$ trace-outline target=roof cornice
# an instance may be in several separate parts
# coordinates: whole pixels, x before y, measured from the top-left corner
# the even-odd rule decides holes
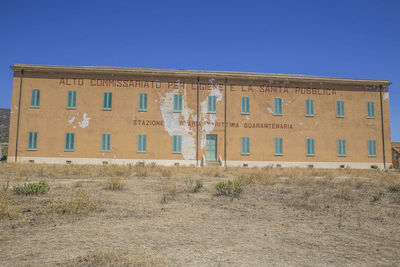
[[[43,65],[15,64],[9,67],[15,71],[21,71],[19,70],[40,72],[91,73],[125,74],[160,76],[187,77],[196,77],[238,79],[247,80],[276,80],[304,82],[322,82],[346,84],[379,85],[390,85],[391,83],[386,80],[362,79],[340,78],[304,75],[286,74],[257,73],[241,72],[219,71],[180,70],[168,69],[137,68],[127,67],[86,66],[65,66]]]

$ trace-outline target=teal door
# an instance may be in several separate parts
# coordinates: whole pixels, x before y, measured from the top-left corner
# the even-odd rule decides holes
[[[217,159],[217,135],[207,135],[206,138],[206,160],[212,161],[216,161]]]

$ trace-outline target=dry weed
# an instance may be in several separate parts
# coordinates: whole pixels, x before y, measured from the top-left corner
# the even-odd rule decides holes
[[[166,179],[168,180],[164,181],[162,191],[161,203],[167,203],[168,200],[174,200],[177,194],[178,190],[177,191],[177,186],[175,181],[171,179]]]
[[[91,212],[95,212],[104,210],[101,204],[97,201],[92,199],[87,191],[79,189],[76,193],[76,195],[68,199],[60,200],[53,204],[52,204],[50,208],[59,214],[74,215],[85,215]]]
[[[107,190],[111,190],[115,191],[116,190],[120,190],[124,189],[125,185],[126,185],[124,180],[120,177],[112,177],[108,179],[107,179],[105,183],[103,184],[103,188]]]

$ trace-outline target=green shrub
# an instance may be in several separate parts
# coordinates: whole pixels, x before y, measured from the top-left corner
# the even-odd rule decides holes
[[[400,194],[400,184],[394,184],[396,185],[392,185],[388,186],[388,190],[392,192],[399,192]]]
[[[38,183],[26,183],[23,185],[17,185],[13,187],[12,191],[16,194],[20,195],[24,194],[27,195],[31,195],[41,193],[43,193],[49,190],[50,188],[46,181],[41,181]]]
[[[193,192],[195,193],[200,191],[200,190],[203,186],[203,182],[199,180],[197,180],[194,187]]]
[[[220,182],[215,185],[215,189],[217,190],[217,195],[223,195],[233,197],[231,198],[238,197],[243,191],[243,184],[239,181],[232,181],[228,180],[227,182]]]

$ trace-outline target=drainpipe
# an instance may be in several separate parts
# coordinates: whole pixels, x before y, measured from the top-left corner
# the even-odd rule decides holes
[[[225,169],[227,169],[227,164],[226,166],[227,158],[226,160],[227,152],[227,146],[226,148],[227,142],[227,129],[226,125],[227,121],[226,122],[227,118],[227,78],[225,78],[225,102],[224,100],[225,105],[224,110],[225,108],[224,115],[224,153]]]
[[[16,138],[15,153],[15,162],[17,162],[18,150],[18,143],[19,131],[20,113],[21,101],[22,87],[23,81],[24,71],[25,70],[21,69],[21,76],[20,83],[19,98],[18,107],[17,124]]]
[[[197,83],[197,108],[196,125],[196,163],[198,168],[199,166],[199,146],[198,148],[199,142],[199,136],[198,138],[199,130],[199,78],[198,76]]]
[[[386,169],[385,149],[385,145],[384,130],[384,125],[383,112],[383,108],[382,91],[382,85],[380,85],[380,103],[381,115],[381,119],[382,137],[382,144],[383,154],[384,168]]]

